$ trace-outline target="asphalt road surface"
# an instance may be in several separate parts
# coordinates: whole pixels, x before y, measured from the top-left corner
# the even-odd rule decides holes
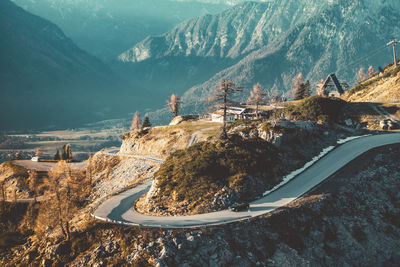
[[[313,188],[332,175],[351,161],[364,153],[374,148],[391,144],[400,143],[400,133],[388,134],[369,136],[353,140],[339,146],[295,178],[272,193],[251,203],[249,211],[234,212],[226,210],[204,214],[188,216],[160,217],[141,214],[134,210],[132,207],[136,200],[148,191],[151,185],[151,181],[110,198],[102,203],[94,212],[94,216],[98,219],[105,220],[128,225],[156,228],[185,228],[225,224],[231,222],[243,220],[265,214],[284,206],[298,198]]]
[[[129,154],[125,154],[119,153],[119,149],[112,149],[114,150],[103,151],[102,153],[106,155],[116,156],[134,158],[132,159],[147,160],[152,161],[160,163],[164,161],[164,160],[148,156],[136,155]]]

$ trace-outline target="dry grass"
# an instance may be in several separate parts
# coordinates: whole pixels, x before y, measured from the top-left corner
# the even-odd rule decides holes
[[[376,75],[364,81],[357,85],[353,88],[346,92],[342,97],[345,100],[351,102],[369,102],[392,103],[400,103],[400,69],[396,69],[392,66],[385,69],[385,74]]]
[[[198,139],[204,140],[210,137],[215,136],[219,134],[221,130],[222,124],[220,123],[205,121],[186,121],[188,122],[183,122],[177,125],[169,126],[160,126],[152,128],[146,136],[149,140],[153,139],[164,138],[167,136],[169,136],[171,144],[178,141],[180,139],[185,139],[184,142],[188,142],[192,137],[192,136],[196,134]]]
[[[172,126],[161,126],[152,128],[150,132],[151,135],[166,134],[173,134],[182,131],[186,132],[187,134],[191,134],[198,131],[202,133],[205,132],[211,132],[211,133],[215,132],[215,133],[219,131],[221,127],[222,123],[203,121],[188,121]]]

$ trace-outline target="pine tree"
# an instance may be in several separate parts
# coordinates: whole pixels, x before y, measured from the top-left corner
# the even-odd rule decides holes
[[[137,110],[134,116],[130,127],[130,131],[134,131],[142,129],[141,128],[141,120],[139,114],[139,113]]]
[[[302,82],[301,83],[297,85],[297,90],[295,91],[295,95],[294,100],[300,100],[311,96],[311,92],[309,79],[308,81],[307,79],[306,83]]]
[[[306,98],[311,96],[311,91],[310,84],[309,80],[307,80],[304,86],[305,86],[304,91],[303,99],[304,98]]]
[[[72,152],[70,144],[65,144],[67,145],[64,145],[62,150],[61,159],[62,160],[70,161],[72,158]]]
[[[72,146],[68,145],[67,156],[68,154],[68,159],[71,160],[72,160],[72,152],[71,147]]]
[[[181,99],[178,95],[172,94],[169,101],[167,99],[167,106],[171,109],[169,110],[173,113],[174,117],[177,117],[179,113],[179,109],[181,104],[182,104],[182,100]]]
[[[258,83],[253,86],[253,90],[250,93],[250,95],[247,101],[248,104],[255,104],[256,106],[256,116],[258,119],[259,115],[259,105],[265,104],[267,100],[267,93],[264,91],[259,83]]]
[[[61,159],[59,150],[57,149],[56,153],[54,157],[54,160],[59,161]]]
[[[297,94],[300,89],[301,85],[304,84],[303,75],[304,74],[300,73],[298,75],[293,78],[292,83],[292,89],[289,94],[291,94],[287,96],[290,97],[294,97],[296,99]]]
[[[217,104],[213,106],[215,107],[213,108],[222,108],[223,110],[223,138],[227,138],[226,127],[226,123],[227,111],[228,105],[233,103],[233,102],[229,97],[233,95],[237,92],[241,92],[244,90],[241,88],[236,86],[235,83],[230,80],[223,80],[218,83],[218,88],[214,90],[214,95],[207,100],[207,102],[217,102]]]
[[[303,99],[305,94],[305,90],[306,88],[304,83],[303,83],[299,85],[296,91],[295,95],[294,100],[299,100]]]
[[[151,127],[151,123],[150,122],[149,117],[150,116],[146,115],[142,125],[142,129],[146,128]]]

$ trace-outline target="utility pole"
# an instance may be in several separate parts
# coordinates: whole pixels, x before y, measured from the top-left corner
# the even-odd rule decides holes
[[[399,41],[395,40],[392,41],[387,44],[388,46],[391,45],[393,46],[394,63],[394,65],[396,68],[398,64],[397,63],[396,49],[396,45],[399,43],[400,43]]]

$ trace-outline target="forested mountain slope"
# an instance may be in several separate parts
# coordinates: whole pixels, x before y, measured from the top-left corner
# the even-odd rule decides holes
[[[120,114],[121,107],[116,106],[120,98],[124,99],[122,90],[119,95],[114,91],[121,88],[108,66],[96,58],[77,47],[57,26],[46,20],[25,11],[8,0],[2,0],[0,4],[0,33],[1,37],[0,48],[0,82],[1,86],[0,109],[0,129],[7,129],[56,126],[66,127],[73,125],[78,126],[82,123],[103,119]]]
[[[281,91],[288,91],[291,86],[292,78],[301,71],[306,79],[310,79],[313,87],[330,73],[336,73],[339,78],[352,84],[357,70],[361,67],[385,65],[392,60],[391,48],[386,46],[387,41],[400,34],[400,29],[397,23],[400,18],[400,3],[393,1],[380,1],[358,0],[353,2],[343,1],[328,5],[320,12],[303,22],[297,24],[268,43],[246,56],[237,63],[223,70],[204,83],[193,87],[185,93],[184,98],[187,105],[187,112],[201,112],[204,108],[204,99],[208,97],[218,81],[222,79],[229,78],[246,89],[241,99],[245,100],[249,90],[255,82],[259,82],[266,88],[276,87]]]

